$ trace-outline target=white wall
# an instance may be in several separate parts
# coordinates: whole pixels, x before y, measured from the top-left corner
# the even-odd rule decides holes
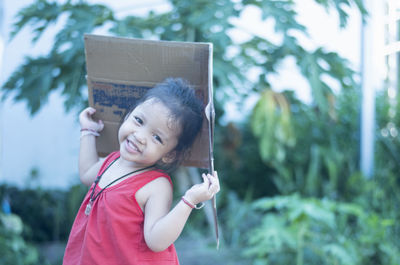
[[[18,185],[40,185],[44,187],[57,187],[62,188],[78,182],[77,159],[79,144],[79,130],[75,113],[65,114],[60,96],[53,93],[45,106],[34,117],[30,117],[24,103],[14,103],[10,98],[0,104],[0,181]],[[8,38],[14,16],[19,9],[33,2],[32,0],[3,0],[4,16],[3,25],[5,44],[2,61],[1,76],[1,83],[5,82],[9,76],[23,61],[24,55],[28,54],[39,54],[48,50],[52,41],[50,34],[46,34],[38,44],[33,46],[28,41],[30,33],[27,28],[10,42]],[[29,178],[31,170],[35,168],[39,170],[39,178],[33,181]]]

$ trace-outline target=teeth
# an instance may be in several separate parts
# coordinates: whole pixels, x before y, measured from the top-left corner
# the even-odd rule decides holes
[[[133,149],[137,151],[139,151],[137,147],[134,145],[132,141],[128,140],[128,145]]]

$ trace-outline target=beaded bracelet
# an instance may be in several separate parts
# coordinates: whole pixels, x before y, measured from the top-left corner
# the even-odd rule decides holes
[[[80,135],[81,139],[83,136],[89,135],[93,135],[97,137],[101,135],[96,131],[92,129],[84,128],[83,128],[79,131],[81,131],[81,137]]]
[[[203,208],[205,204],[202,201],[199,205],[195,205],[191,203],[182,196],[181,200],[187,205],[193,209],[199,209]]]

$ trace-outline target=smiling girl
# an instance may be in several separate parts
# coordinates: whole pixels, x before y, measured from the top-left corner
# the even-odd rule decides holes
[[[167,79],[166,81],[149,90],[129,112],[119,129],[118,136],[120,148],[105,158],[98,157],[96,147],[96,138],[105,125],[100,121],[95,121],[92,117],[96,110],[89,107],[80,113],[81,137],[79,163],[80,180],[90,188],[78,212],[71,231],[64,256],[63,265],[129,264],[146,265],[154,264],[165,265],[179,263],[173,243],[179,237],[191,212],[200,203],[212,198],[220,189],[217,173],[203,175],[203,183],[195,185],[185,192],[180,201],[171,210],[173,190],[171,179],[167,173],[176,168],[186,156],[201,128],[203,107],[202,102],[196,97],[193,89],[181,79]]]

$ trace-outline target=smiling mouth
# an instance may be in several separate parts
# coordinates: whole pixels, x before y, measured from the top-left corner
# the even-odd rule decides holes
[[[134,142],[128,139],[127,140],[127,145],[129,148],[130,149],[136,152],[141,153],[141,151]]]

